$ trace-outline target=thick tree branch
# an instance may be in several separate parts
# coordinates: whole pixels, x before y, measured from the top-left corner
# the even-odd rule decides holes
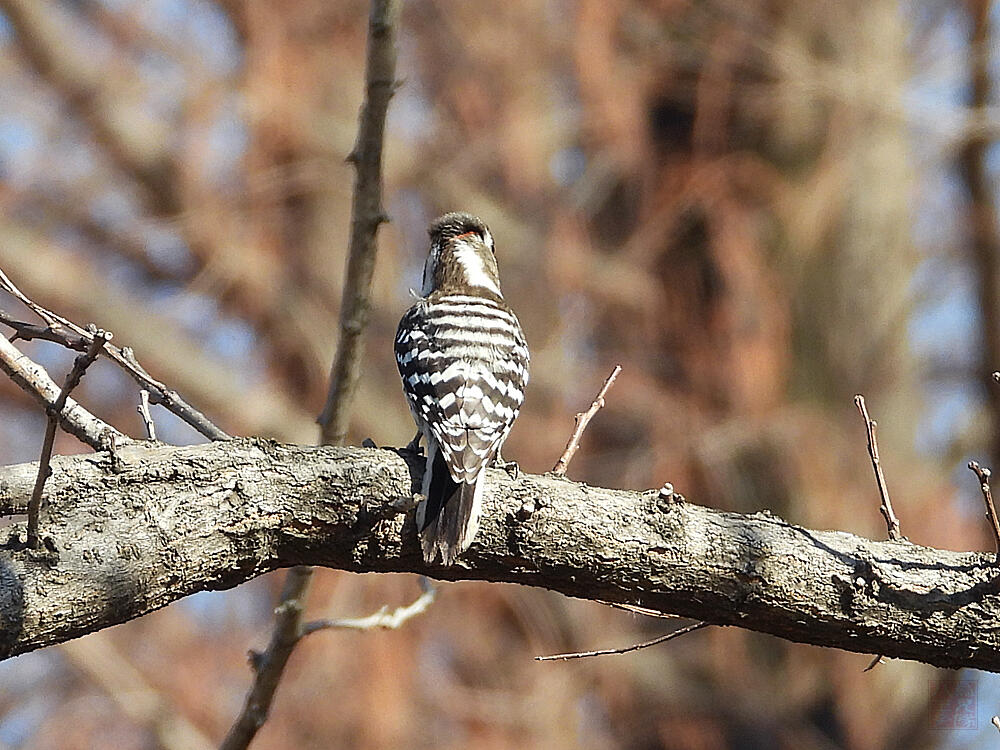
[[[44,557],[22,548],[23,526],[15,523],[0,557],[0,654],[21,654],[137,617],[199,590],[228,588],[274,568],[307,564],[361,572],[417,572],[444,579],[478,579],[538,586],[587,599],[626,603],[721,625],[735,625],[807,643],[955,667],[1000,671],[1000,571],[991,554],[942,551],[902,542],[866,540],[843,532],[806,530],[764,512],[745,516],[662,499],[656,490],[640,493],[595,488],[558,478],[524,475],[516,480],[492,469],[482,528],[476,542],[453,568],[424,566],[411,515],[400,515],[392,503],[411,494],[422,470],[423,458],[390,450],[285,446],[257,438],[179,448],[136,442],[116,453],[54,458],[44,522],[58,548]],[[27,501],[37,465],[0,468],[0,505],[17,506]],[[529,499],[539,508],[525,521],[518,520],[518,510]]]

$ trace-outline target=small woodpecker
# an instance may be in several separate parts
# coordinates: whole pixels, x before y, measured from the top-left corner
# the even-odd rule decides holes
[[[426,447],[426,464],[416,522],[425,561],[430,564],[440,555],[443,565],[450,566],[470,545],[478,529],[485,479],[485,469],[498,455],[523,402],[528,376],[529,352],[519,321],[505,302],[500,287],[493,238],[483,221],[467,213],[448,213],[430,224],[430,249],[424,267],[420,299],[401,317],[393,349],[408,404],[418,430],[413,446],[423,437]]]

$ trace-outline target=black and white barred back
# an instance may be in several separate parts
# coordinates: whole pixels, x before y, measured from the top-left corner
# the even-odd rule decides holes
[[[529,352],[519,322],[502,297],[491,235],[483,222],[472,215],[455,213],[438,218],[430,227],[431,247],[424,269],[423,296],[402,316],[395,340],[395,355],[409,407],[427,448],[426,467],[416,520],[425,560],[431,564],[440,553],[443,564],[450,565],[471,543],[478,528],[486,468],[497,455],[520,409],[528,379]]]

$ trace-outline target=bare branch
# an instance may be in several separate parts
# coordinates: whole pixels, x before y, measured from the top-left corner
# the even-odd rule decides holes
[[[353,629],[358,630],[397,629],[409,620],[425,611],[435,599],[436,589],[428,579],[421,577],[422,594],[413,603],[390,612],[384,607],[377,612],[364,618],[314,621],[301,624],[309,582],[313,568],[306,566],[296,566],[289,571],[275,612],[276,620],[269,645],[263,653],[251,652],[250,658],[256,677],[243,709],[221,746],[221,750],[236,750],[248,747],[258,730],[266,722],[274,695],[288,660],[299,641],[306,636],[325,629]]]
[[[979,480],[986,510],[986,516],[990,523],[995,543],[995,547],[998,559],[1000,559],[1000,523],[992,496],[990,483],[991,475],[990,469],[985,467],[981,467],[977,461],[970,461],[968,465],[969,469],[974,472]]]
[[[30,359],[5,338],[0,335],[0,367],[12,380],[15,384],[38,401],[47,411],[53,409],[59,397],[61,390],[42,367]],[[129,437],[89,412],[71,398],[67,398],[63,409],[56,412],[63,429],[97,451],[107,450],[112,441],[121,447],[132,441]]]
[[[600,602],[611,607],[632,613],[663,619],[674,619],[679,616],[673,614],[660,612],[647,607],[643,607],[636,605],[612,602]]]
[[[348,159],[355,165],[356,173],[352,202],[351,232],[345,281],[340,313],[340,339],[331,372],[327,401],[319,419],[323,444],[342,445],[348,432],[350,410],[360,373],[360,362],[363,350],[363,334],[368,322],[372,281],[376,252],[376,237],[380,224],[387,220],[382,203],[382,160],[385,118],[389,102],[395,90],[396,39],[400,0],[371,0],[365,80],[366,90],[356,143]]]
[[[596,398],[587,411],[575,415],[575,428],[562,455],[553,468],[552,472],[559,476],[564,476],[571,461],[578,449],[580,440],[586,428],[591,420],[604,405],[604,399],[608,391],[621,371],[621,365],[616,365],[604,383]]]
[[[903,539],[900,530],[900,523],[894,513],[884,475],[881,468],[876,436],[877,422],[871,419],[868,413],[864,397],[858,393],[855,397],[855,403],[866,424],[868,450],[876,478],[881,501],[880,511],[885,519],[887,526],[888,535],[891,540],[898,540]]]
[[[176,391],[169,388],[163,383],[153,378],[139,363],[130,347],[123,347],[119,350],[112,351],[111,358],[125,369],[141,387],[149,391],[150,403],[161,405],[169,411],[173,413],[201,434],[212,441],[228,440],[230,436],[182,398]]]
[[[400,0],[372,0],[370,8],[365,83],[366,90],[355,147],[349,159],[355,165],[356,177],[352,199],[352,222],[340,315],[340,337],[331,371],[327,400],[318,421],[321,426],[321,442],[326,445],[344,445],[361,367],[365,329],[368,323],[378,228],[386,219],[382,203],[382,155],[386,112],[395,88],[396,40]],[[223,746],[224,750],[245,749],[265,720],[289,655],[303,633],[302,612],[311,574],[307,568],[295,568],[288,573],[285,589],[293,599],[284,598],[279,607],[270,646],[258,666],[250,695]]]
[[[437,591],[431,580],[422,575],[420,579],[422,591],[421,595],[409,605],[398,607],[390,613],[385,605],[374,613],[365,617],[316,620],[305,624],[301,631],[303,636],[322,630],[333,629],[371,630],[378,629],[396,630],[411,619],[424,613],[435,600]]]
[[[130,347],[119,348],[109,343],[104,347],[108,357],[128,373],[139,386],[149,392],[150,403],[162,405],[210,440],[227,440],[229,436],[199,411],[190,405],[173,390],[151,376],[139,363]],[[4,272],[0,269],[0,288],[12,294],[46,322],[46,327],[18,321],[5,311],[0,311],[0,323],[15,329],[15,339],[31,340],[36,338],[58,343],[72,350],[86,351],[94,340],[93,334],[69,320],[40,305],[23,294]]]
[[[645,642],[621,648],[606,649],[583,652],[576,652],[534,657],[536,661],[567,660],[597,656],[623,654],[647,648],[676,638],[707,626],[711,624],[703,621],[692,624]]]
[[[36,480],[28,505],[27,534],[27,544],[29,548],[37,549],[39,541],[38,534],[39,516],[44,485],[50,473],[50,464],[55,435],[59,422],[59,416],[65,407],[69,395],[78,384],[88,368],[96,359],[112,336],[109,332],[96,329],[93,332],[93,339],[86,352],[76,357],[72,368],[54,404],[49,408],[47,428],[43,442]]]
[[[21,291],[5,273],[0,268],[0,287],[12,295],[44,320],[48,329],[56,329],[65,324],[63,320],[49,311],[37,304],[25,295]],[[38,335],[53,341],[58,339],[45,337],[43,333]],[[19,337],[29,340],[30,337],[21,336],[18,330]],[[26,330],[34,327],[23,324]],[[7,323],[6,313],[3,322]],[[14,324],[9,323],[13,327],[18,327]]]
[[[457,566],[434,568],[432,577],[448,580],[490,580],[538,586],[584,599],[626,603],[702,621],[751,629],[795,641],[949,667],[970,667],[1000,672],[1000,583],[993,553],[954,552],[799,527],[769,514],[739,515],[688,503],[662,503],[655,493],[603,489],[554,477],[523,474],[515,481],[502,471],[491,469],[479,535]],[[286,566],[319,565],[356,572],[426,572],[410,512],[401,513],[393,503],[411,494],[424,458],[393,450],[293,446],[257,438],[242,439],[180,448],[138,441],[118,450],[112,462],[106,454],[54,457],[46,491],[54,510],[46,519],[46,533],[58,545],[54,559],[41,560],[17,544],[0,545],[0,657],[37,649],[138,617],[196,591],[229,588],[265,572]],[[38,465],[0,467],[0,506],[21,505],[29,498]],[[516,520],[517,508],[528,495],[539,499],[539,509],[526,523]],[[24,522],[14,522],[8,533],[15,539],[24,537]]]
[[[304,600],[312,574],[312,568],[305,566],[297,566],[290,571],[286,577],[279,603],[275,611],[276,619],[270,642],[264,653],[250,652],[250,662],[257,676],[246,700],[243,709],[220,746],[220,750],[241,750],[249,746],[260,727],[266,722],[274,695],[288,659],[301,637],[301,618],[304,607]]]

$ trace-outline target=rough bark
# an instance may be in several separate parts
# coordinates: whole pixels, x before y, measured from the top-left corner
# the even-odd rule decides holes
[[[735,625],[806,643],[917,660],[945,667],[971,667],[1000,672],[1000,581],[993,555],[935,550],[900,541],[874,542],[839,531],[810,531],[763,512],[749,516],[721,512],[659,495],[596,488],[553,477],[525,475],[514,481],[501,471],[491,471],[480,537],[454,568],[425,567],[410,514],[398,510],[417,484],[424,460],[388,449],[289,446],[256,438],[190,447],[132,444],[116,453],[54,458],[41,525],[49,552],[23,550],[23,523],[10,527],[0,555],[0,652],[8,656],[34,650],[138,617],[196,591],[229,588],[271,569],[294,565],[320,565],[358,572],[421,572],[437,578],[503,581],[543,587],[581,598],[630,603],[723,625]],[[22,508],[31,492],[34,465],[0,468],[0,507],[9,512]]]

